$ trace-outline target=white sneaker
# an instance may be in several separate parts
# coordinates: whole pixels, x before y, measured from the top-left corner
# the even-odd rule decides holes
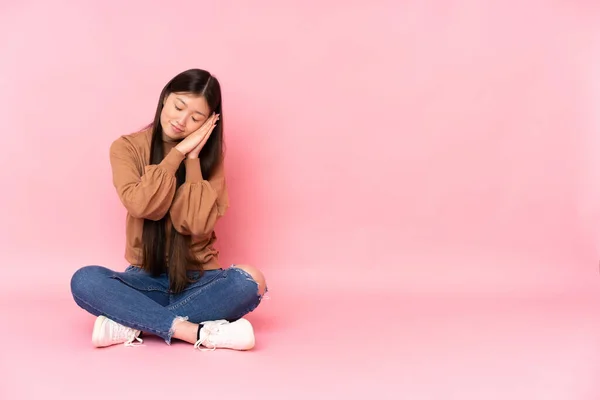
[[[215,350],[217,348],[224,348],[236,350],[249,350],[253,348],[255,344],[255,340],[253,328],[248,320],[242,318],[231,323],[225,320],[210,321],[202,322],[203,326],[200,331],[200,339],[195,343],[194,347],[198,349],[202,346]]]
[[[127,346],[136,346],[133,343],[135,339],[141,343],[144,341],[138,337],[141,332],[124,326],[109,319],[103,316],[99,316],[96,320],[94,325],[92,337],[92,344],[96,347],[104,347],[112,345],[124,343]]]

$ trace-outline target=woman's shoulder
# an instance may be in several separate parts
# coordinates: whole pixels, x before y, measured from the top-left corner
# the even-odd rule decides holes
[[[151,127],[147,127],[140,130],[127,134],[122,135],[113,141],[111,145],[111,152],[128,151],[144,151],[150,147],[151,139]]]

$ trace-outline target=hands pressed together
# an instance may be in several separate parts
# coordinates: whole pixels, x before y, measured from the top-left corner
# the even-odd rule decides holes
[[[200,128],[192,133],[179,143],[175,148],[183,154],[189,159],[194,159],[198,158],[200,152],[210,136],[216,125],[219,118],[218,114],[213,113],[204,123]]]

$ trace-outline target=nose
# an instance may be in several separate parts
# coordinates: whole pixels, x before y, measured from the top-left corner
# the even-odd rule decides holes
[[[177,122],[181,127],[185,128],[187,123],[188,118],[189,120],[190,115],[187,114],[189,113],[183,113],[182,116],[181,114],[177,120]]]
[[[181,117],[176,120],[176,121],[179,126],[185,128],[186,124],[186,119],[185,117]]]

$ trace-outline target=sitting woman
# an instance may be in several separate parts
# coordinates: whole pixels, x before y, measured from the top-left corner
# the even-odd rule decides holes
[[[101,266],[86,266],[76,271],[71,280],[72,295],[79,306],[97,317],[92,334],[93,346],[102,347],[118,344],[133,345],[135,341],[142,342],[141,333],[160,336],[169,345],[173,338],[193,344],[195,348],[247,350],[253,348],[255,342],[253,326],[243,317],[257,307],[267,289],[263,274],[256,268],[239,265],[223,269],[214,246],[216,238],[213,227],[229,206],[224,168],[223,133],[223,115],[220,84],[216,78],[204,70],[192,69],[175,76],[164,88],[160,95],[154,121],[144,130],[118,138],[110,147],[113,182],[120,200],[127,210],[125,257],[129,265],[124,272],[117,272]]]

